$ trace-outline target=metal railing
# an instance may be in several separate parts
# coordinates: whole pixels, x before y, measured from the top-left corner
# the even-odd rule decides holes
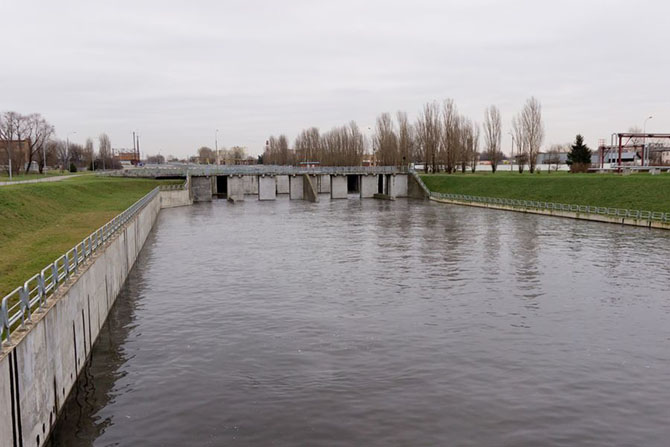
[[[2,299],[0,310],[0,347],[6,342],[10,341],[12,331],[20,323],[22,327],[36,309],[43,308],[49,295],[53,294],[63,282],[78,271],[80,265],[89,258],[127,222],[136,216],[159,192],[159,187],[158,186],[127,209],[84,239],[63,255],[34,275]]]
[[[106,172],[100,175],[135,177],[172,177],[224,175],[294,175],[311,174],[315,175],[322,174],[344,175],[349,174],[390,174],[407,172],[407,167],[385,166],[374,166],[370,167],[362,166],[343,167],[337,166],[327,166],[309,167],[274,165],[191,165],[189,166],[162,166],[138,168],[112,172]]]
[[[641,210],[634,210],[617,208],[592,206],[535,201],[485,197],[456,194],[447,194],[432,192],[429,195],[434,198],[450,200],[459,202],[487,204],[512,207],[520,209],[558,211],[575,212],[573,213],[598,215],[616,218],[627,218],[670,223],[670,213],[656,212]]]

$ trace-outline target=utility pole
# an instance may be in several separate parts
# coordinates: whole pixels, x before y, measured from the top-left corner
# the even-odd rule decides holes
[[[218,147],[218,129],[216,129],[215,134],[215,149],[216,153],[217,165],[220,165],[220,157]]]
[[[643,153],[642,162],[642,166],[645,166],[645,160],[648,158],[646,142],[646,127],[647,121],[648,121],[653,118],[653,115],[649,115],[645,120],[643,126],[643,132],[644,136],[643,137],[643,148],[642,155]]]
[[[513,133],[512,132],[508,132],[512,139],[511,159],[511,164],[510,162],[511,169],[510,167],[510,172],[513,172],[514,166],[514,152],[515,138]]]
[[[139,157],[137,155],[136,136],[135,131],[132,132],[133,136],[133,153],[135,160],[136,166],[137,166],[139,161]]]

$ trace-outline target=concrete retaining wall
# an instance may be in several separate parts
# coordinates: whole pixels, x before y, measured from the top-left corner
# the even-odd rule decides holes
[[[140,213],[99,250],[93,257],[79,267],[78,273],[61,286],[55,295],[48,299],[45,309],[34,313],[31,322],[23,329],[13,333],[11,345],[3,348],[0,354],[0,446],[43,446],[56,420],[57,416],[84,365],[94,343],[111,307],[153,226],[161,206],[161,198],[158,194]]]
[[[161,191],[160,194],[161,208],[169,208],[192,205],[193,201],[190,196],[190,193],[188,189],[182,190],[171,190]]]
[[[670,224],[658,221],[631,218],[617,217],[566,211],[516,208],[511,206],[458,201],[446,199],[431,198],[429,199],[437,202],[465,206],[469,206],[502,210],[550,216],[592,221],[599,222],[642,227],[670,230]]]

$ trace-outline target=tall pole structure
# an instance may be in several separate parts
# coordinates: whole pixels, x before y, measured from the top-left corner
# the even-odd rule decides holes
[[[138,163],[139,157],[137,156],[136,137],[134,130],[133,133],[133,154],[136,161],[136,166]]]
[[[644,120],[643,127],[643,135],[644,133],[643,140],[643,149],[642,166],[645,166],[645,160],[648,158],[646,142],[646,127],[647,121],[648,121],[654,117],[651,115]]]
[[[139,163],[141,158],[140,153],[140,142],[139,135],[137,135],[136,138],[137,155],[137,159],[139,165]]]
[[[218,147],[218,129],[216,129],[215,132],[215,149],[216,155],[217,165],[220,165],[220,157]]]
[[[514,152],[515,138],[513,133],[512,132],[508,132],[512,139],[511,159],[511,165],[510,163],[511,169],[510,167],[510,172],[513,172],[514,166]]]

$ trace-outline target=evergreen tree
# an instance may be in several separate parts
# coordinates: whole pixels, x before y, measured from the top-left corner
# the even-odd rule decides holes
[[[567,158],[567,162],[573,172],[576,171],[586,170],[591,163],[591,158],[592,152],[588,146],[584,144],[584,140],[581,134],[576,136],[575,144],[572,145],[571,150],[568,154]]]

